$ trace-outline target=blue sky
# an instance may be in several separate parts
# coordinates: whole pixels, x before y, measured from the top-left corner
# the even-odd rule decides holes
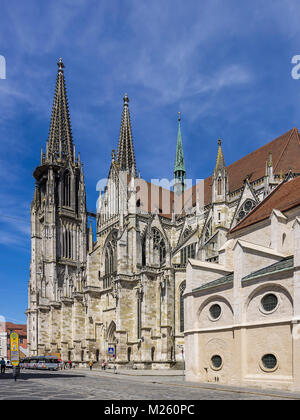
[[[56,61],[63,56],[74,140],[84,162],[89,211],[95,211],[97,180],[107,176],[112,149],[117,148],[123,96],[126,91],[130,99],[130,108],[137,164],[144,179],[171,177],[174,163],[177,132],[177,111],[182,113],[181,127],[187,176],[191,178],[204,178],[212,173],[215,163],[218,137],[222,137],[225,160],[229,164],[295,126],[300,126],[300,82],[291,77],[292,57],[300,53],[300,3],[296,0],[272,0],[244,2],[236,0],[110,0],[8,1],[0,0],[0,54],[6,58],[6,79],[0,81],[0,175],[2,180],[0,190],[0,314],[11,321],[26,322],[27,292],[30,255],[30,208],[34,187],[33,170],[39,163],[41,145],[45,146],[48,133],[57,70]]]

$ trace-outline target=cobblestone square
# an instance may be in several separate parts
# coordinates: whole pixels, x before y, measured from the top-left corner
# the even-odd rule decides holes
[[[178,401],[191,400],[266,400],[274,399],[300,399],[300,395],[290,394],[278,391],[265,391],[253,389],[235,389],[231,387],[224,387],[212,384],[201,384],[185,382],[180,374],[176,375],[157,374],[142,372],[135,373],[131,372],[123,373],[104,372],[97,370],[89,371],[85,369],[70,371],[60,371],[54,372],[22,370],[20,377],[15,383],[10,369],[0,376],[0,400],[129,400],[166,401],[174,400]]]

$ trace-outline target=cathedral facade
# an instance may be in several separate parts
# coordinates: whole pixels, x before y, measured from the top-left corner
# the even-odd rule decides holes
[[[189,257],[209,263],[218,263],[218,251],[226,241],[227,232],[240,222],[251,211],[291,172],[296,176],[300,172],[298,150],[300,142],[298,130],[294,129],[234,163],[226,167],[221,141],[219,140],[215,167],[211,176],[187,188],[180,123],[180,116],[179,122],[174,173],[174,188],[170,190],[143,180],[137,173],[128,97],[124,95],[119,141],[117,153],[113,150],[107,184],[99,197],[96,214],[87,211],[84,176],[80,155],[76,156],[72,135],[64,77],[64,66],[61,59],[58,63],[58,73],[49,135],[45,152],[41,152],[41,161],[34,173],[36,184],[31,210],[31,259],[28,292],[28,348],[31,355],[59,354],[63,360],[71,360],[79,365],[85,365],[89,360],[98,361],[109,358],[109,349],[113,349],[116,364],[123,367],[152,368],[178,367],[182,360],[182,350],[184,343],[184,293],[186,285],[186,267]],[[88,223],[88,217],[96,217],[96,233]]]

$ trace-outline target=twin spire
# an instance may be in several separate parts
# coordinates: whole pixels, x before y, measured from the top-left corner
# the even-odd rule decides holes
[[[65,67],[61,57],[58,62],[58,71],[51,119],[50,126],[49,135],[46,148],[46,160],[56,162],[64,161],[68,159],[74,162],[75,156],[71,126],[64,73]],[[116,161],[121,170],[126,170],[131,173],[136,177],[136,165],[131,126],[129,107],[129,99],[126,93],[123,99],[124,102],[122,116],[117,157]],[[43,161],[43,153],[42,158]]]
[[[75,160],[73,142],[70,119],[64,74],[64,64],[61,57],[57,63],[58,67],[58,72],[57,76],[54,100],[53,104],[51,120],[46,152],[46,160],[59,161],[63,161],[69,159],[73,161]]]
[[[130,117],[129,106],[129,99],[127,94],[125,94],[123,100],[124,101],[123,108],[121,123],[120,133],[119,140],[117,158],[117,163],[121,171],[127,171],[132,174],[136,177],[136,165],[132,134]]]
[[[65,67],[61,57],[58,62],[58,71],[49,134],[46,152],[46,160],[57,161],[63,161],[69,159],[74,162],[75,156],[68,104],[64,71]],[[116,160],[119,168],[133,174],[136,178],[136,165],[133,141],[129,108],[129,99],[126,93],[123,99],[123,107],[120,132],[117,157]],[[184,160],[180,123],[181,119],[181,115],[178,111],[178,131],[174,171],[175,185],[177,183],[180,188],[184,189],[184,183],[186,174]],[[220,140],[219,138],[217,160],[215,170],[222,169],[226,167]]]

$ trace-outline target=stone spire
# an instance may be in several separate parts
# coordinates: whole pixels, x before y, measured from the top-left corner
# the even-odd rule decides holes
[[[180,112],[178,112],[178,134],[177,139],[176,154],[174,172],[174,177],[175,181],[174,186],[174,191],[177,191],[178,193],[182,193],[184,189],[185,176],[186,174],[184,161],[183,148],[181,134],[181,130],[180,126],[181,116]]]
[[[54,161],[70,159],[74,162],[74,151],[71,128],[66,89],[64,75],[64,65],[62,59],[60,58],[57,64],[58,66],[58,70],[54,100],[48,140],[47,147],[46,160],[52,160]]]
[[[228,188],[228,175],[227,171],[224,157],[222,149],[222,142],[220,138],[218,141],[218,148],[216,164],[213,175],[212,201],[213,203],[216,202],[225,201],[227,196]]]
[[[121,125],[120,132],[118,149],[117,158],[117,162],[119,166],[120,170],[127,171],[131,174],[133,169],[133,171],[136,178],[136,166],[135,157],[131,127],[129,107],[129,99],[126,93],[123,99],[124,103],[123,108]]]
[[[222,143],[220,138],[218,141],[218,149],[216,165],[215,169],[216,173],[218,170],[222,170],[226,168],[225,161],[222,149]]]

